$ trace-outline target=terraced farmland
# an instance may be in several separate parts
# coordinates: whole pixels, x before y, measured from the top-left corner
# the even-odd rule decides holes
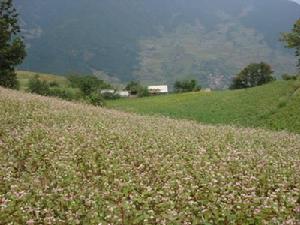
[[[110,110],[12,91],[0,88],[0,224],[300,224],[300,135],[284,132],[275,132],[256,129],[246,129],[227,126],[214,126],[202,125],[196,122],[175,120],[161,117],[142,116]]]

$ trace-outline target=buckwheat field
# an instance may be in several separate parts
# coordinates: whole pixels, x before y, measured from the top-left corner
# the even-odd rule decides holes
[[[43,97],[0,89],[0,224],[103,224],[239,224],[300,224],[300,135],[283,132],[274,132],[257,129],[245,129],[226,126],[209,126],[190,121],[176,120],[161,117],[141,116]]]

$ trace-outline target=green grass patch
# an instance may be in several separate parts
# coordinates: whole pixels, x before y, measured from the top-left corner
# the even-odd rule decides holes
[[[298,90],[299,86],[299,81],[277,81],[266,85],[250,89],[230,91],[217,91],[209,93],[200,92],[180,94],[172,94],[164,96],[159,96],[137,99],[122,99],[115,101],[107,102],[108,107],[122,110],[144,114],[157,114],[177,118],[195,120],[203,123],[214,124],[228,124],[247,127],[263,127],[275,130],[285,130],[300,133],[300,95]]]

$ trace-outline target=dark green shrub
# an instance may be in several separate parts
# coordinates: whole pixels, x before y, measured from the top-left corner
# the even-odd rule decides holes
[[[50,81],[52,82],[49,82],[49,86],[52,87],[59,87],[59,86],[58,82],[54,81]]]
[[[149,90],[145,87],[142,87],[138,90],[137,95],[139,97],[145,97],[150,96]]]
[[[130,91],[128,92],[132,95],[137,95],[139,97],[146,97],[150,95],[150,94],[147,88],[140,84],[140,82],[136,81],[133,81],[129,82],[125,88],[126,91]]]
[[[139,90],[144,87],[139,83],[141,82],[135,81],[131,81],[126,85],[125,89],[127,92],[128,90],[131,95],[137,95]]]
[[[50,89],[49,94],[51,96],[59,97],[60,98],[71,101],[74,100],[78,100],[82,97],[79,92],[75,92],[74,90],[70,89],[55,87]]]
[[[80,89],[80,90],[72,88],[65,88],[57,86],[54,82],[54,88],[52,82],[52,86],[50,89],[50,84],[45,81],[40,80],[38,74],[31,79],[29,81],[29,86],[28,90],[33,93],[39,94],[40,95],[57,97],[63,99],[70,101],[83,99],[84,100],[88,103],[92,104],[96,106],[104,106],[104,99],[102,95],[97,91],[90,92],[93,90],[90,80],[87,83],[87,80],[81,83],[80,84],[82,88],[88,88],[86,89]]]
[[[19,83],[17,79],[17,76],[15,72],[10,70],[0,70],[0,86],[2,86],[8,88],[15,89],[19,89]]]
[[[297,75],[295,75],[283,74],[282,77],[283,80],[297,80]]]
[[[47,95],[49,95],[50,91],[50,89],[49,84],[45,81],[40,80],[38,75],[35,75],[34,77],[29,80],[28,86],[28,90],[32,93],[33,93],[46,96]]]
[[[104,99],[102,95],[100,94],[102,93],[94,92],[92,93],[88,96],[86,97],[86,101],[91,104],[95,106],[101,106],[101,107],[105,105]]]
[[[92,93],[102,89],[111,89],[111,85],[101,80],[94,76],[79,76],[73,75],[68,77],[69,83],[70,81],[70,86],[74,88],[79,88],[84,95],[87,96],[91,95]]]
[[[176,81],[174,85],[174,91],[178,93],[182,92],[186,92],[199,91],[201,90],[201,86],[197,84],[197,81],[195,80],[184,80],[182,81]]]
[[[120,98],[120,95],[119,95],[115,93],[105,92],[107,93],[103,93],[101,94],[104,99],[109,100],[115,100]]]

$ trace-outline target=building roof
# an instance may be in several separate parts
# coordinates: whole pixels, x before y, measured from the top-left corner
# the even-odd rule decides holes
[[[112,89],[104,89],[100,91],[102,92],[100,93],[113,93],[116,91]]]
[[[151,91],[156,91],[161,93],[165,93],[168,92],[168,86],[166,85],[159,85],[155,86],[148,86],[148,90]]]

